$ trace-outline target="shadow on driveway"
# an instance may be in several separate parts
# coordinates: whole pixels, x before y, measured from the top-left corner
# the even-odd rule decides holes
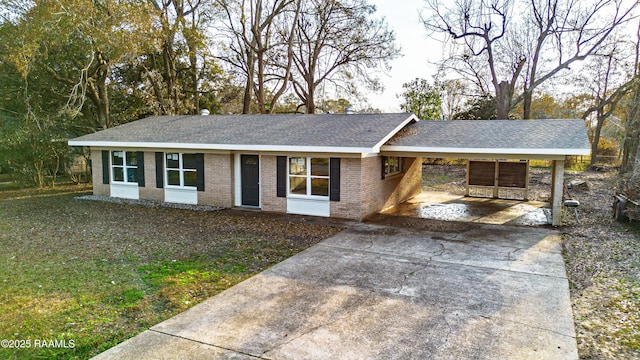
[[[575,334],[559,233],[547,228],[467,224],[458,231],[429,231],[374,224],[355,223],[346,230],[308,249],[99,355],[96,359],[222,358],[245,359],[387,359],[402,358],[453,359],[469,358],[484,359],[577,359]]]

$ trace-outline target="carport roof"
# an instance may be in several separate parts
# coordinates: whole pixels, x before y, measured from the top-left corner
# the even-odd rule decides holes
[[[544,120],[479,120],[471,121],[467,120],[451,121],[421,121],[410,125],[406,127],[387,142],[381,149],[382,153],[410,152],[414,154],[424,153],[425,155],[446,154],[451,156],[469,154],[491,157],[495,157],[504,155],[529,157],[552,157],[570,155],[590,155],[590,144],[586,131],[584,121],[580,119],[546,119]]]

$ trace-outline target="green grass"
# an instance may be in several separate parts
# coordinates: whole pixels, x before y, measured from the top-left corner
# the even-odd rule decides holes
[[[15,182],[14,181],[13,177],[9,174],[3,173],[5,174],[0,174],[0,191],[9,190],[16,190],[20,188],[19,184]]]
[[[335,233],[341,229],[299,222],[292,226],[285,217],[279,218],[258,213],[206,212],[141,207],[75,200],[74,196],[86,193],[87,186],[67,186],[56,189],[26,190],[0,192],[0,335],[0,339],[29,340],[33,346],[35,340],[73,340],[74,348],[0,349],[0,359],[31,359],[36,358],[87,359],[196,304]]]

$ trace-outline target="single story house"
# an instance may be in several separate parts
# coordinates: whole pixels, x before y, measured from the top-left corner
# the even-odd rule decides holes
[[[590,147],[583,120],[419,121],[414,114],[398,113],[393,114],[224,115],[154,116],[70,140],[68,145],[89,147],[91,151],[94,194],[134,199],[147,199],[167,202],[214,205],[221,207],[250,207],[268,211],[308,215],[346,218],[359,220],[405,201],[421,192],[422,157],[481,159],[540,159],[553,160],[552,210],[555,224],[559,224],[564,160],[567,155],[589,155]]]

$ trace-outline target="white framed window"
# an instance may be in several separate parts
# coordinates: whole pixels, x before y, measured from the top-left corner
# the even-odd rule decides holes
[[[329,170],[329,158],[301,157],[290,157],[288,165],[289,167],[289,194],[294,196],[317,197],[329,197],[329,181],[330,177]]]
[[[196,154],[182,153],[165,153],[165,165],[166,181],[167,187],[186,188],[196,188],[197,184],[197,169]]]
[[[404,171],[403,166],[403,158],[397,157],[389,157],[385,156],[382,160],[383,160],[382,167],[383,165],[383,178],[391,176],[402,173]]]
[[[133,151],[111,151],[111,177],[113,182],[118,183],[138,183],[137,174],[138,169],[137,156],[137,152]]]

